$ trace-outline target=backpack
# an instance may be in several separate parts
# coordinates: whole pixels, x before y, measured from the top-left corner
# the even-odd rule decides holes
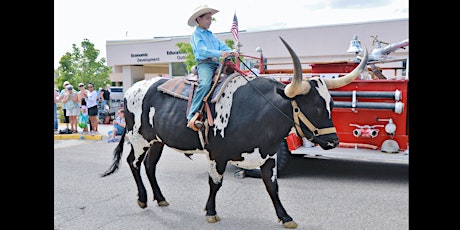
[[[71,134],[72,133],[70,129],[66,128],[62,130],[59,130],[59,134]]]

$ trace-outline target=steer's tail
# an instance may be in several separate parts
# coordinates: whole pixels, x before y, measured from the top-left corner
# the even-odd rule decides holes
[[[126,128],[125,128],[122,133],[121,138],[118,144],[114,150],[113,152],[114,156],[113,158],[113,162],[109,169],[100,176],[103,177],[110,175],[118,170],[119,168],[120,159],[121,159],[123,152],[124,141],[126,132]]]

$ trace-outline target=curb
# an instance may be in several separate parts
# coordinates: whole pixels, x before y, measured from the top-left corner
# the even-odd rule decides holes
[[[91,140],[102,140],[103,135],[99,134],[95,135],[87,134],[81,134],[75,133],[77,134],[55,134],[54,136],[54,140],[68,140],[72,139]]]
[[[111,130],[112,130],[113,125],[111,124],[100,124],[99,123],[98,128],[99,133],[94,135],[89,134],[91,133],[83,134],[79,127],[78,133],[66,134],[60,134],[56,131],[54,131],[54,140],[100,140],[107,139],[107,133]],[[58,130],[60,130],[66,128],[66,125],[63,123],[59,123],[59,125]]]

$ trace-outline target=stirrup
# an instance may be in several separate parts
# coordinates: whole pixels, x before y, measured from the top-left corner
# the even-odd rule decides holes
[[[203,117],[202,116],[198,111],[190,120],[187,125],[188,128],[190,128],[195,131],[199,131],[203,126],[205,124],[201,121]]]

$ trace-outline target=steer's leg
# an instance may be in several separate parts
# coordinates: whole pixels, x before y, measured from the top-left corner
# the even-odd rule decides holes
[[[219,221],[220,219],[216,212],[216,197],[218,190],[222,187],[223,175],[226,168],[227,162],[217,162],[214,160],[209,160],[208,182],[210,189],[209,196],[206,205],[205,209],[206,213],[206,220],[211,223]]]
[[[275,208],[276,214],[279,220],[283,223],[284,227],[289,228],[296,228],[297,224],[293,220],[287,213],[280,201],[278,193],[278,186],[276,172],[276,163],[275,159],[268,159],[261,167],[261,173],[263,181]]]
[[[138,160],[136,165],[134,165],[135,156],[134,155],[134,150],[132,147],[131,150],[127,158],[127,161],[132,173],[136,183],[138,191],[138,198],[137,202],[140,208],[147,208],[147,193],[140,174],[140,167],[142,160],[145,156],[145,152],[139,157],[140,159]]]
[[[166,206],[170,204],[165,200],[165,199],[157,182],[156,175],[156,166],[162,154],[163,149],[165,144],[158,142],[153,143],[151,146],[144,162],[146,173],[153,191],[153,201],[157,201],[159,206]]]

